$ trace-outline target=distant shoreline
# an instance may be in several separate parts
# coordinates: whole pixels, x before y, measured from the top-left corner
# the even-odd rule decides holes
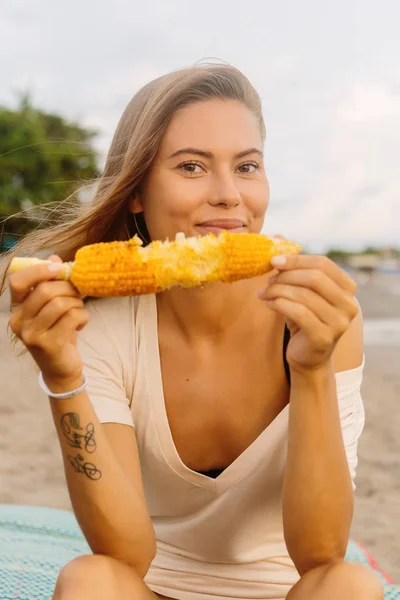
[[[356,294],[358,300],[361,306],[364,318],[400,318],[400,275],[394,275],[380,274],[376,273],[368,280],[359,284]]]

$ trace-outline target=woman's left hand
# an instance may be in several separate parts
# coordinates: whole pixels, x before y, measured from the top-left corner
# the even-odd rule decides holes
[[[327,257],[310,255],[295,255],[274,258],[272,264],[279,274],[269,279],[268,286],[260,295],[261,299],[266,300],[269,308],[284,316],[291,335],[287,351],[287,360],[291,369],[301,372],[313,371],[329,363],[335,346],[359,311],[359,307],[355,298],[356,284],[348,274]]]

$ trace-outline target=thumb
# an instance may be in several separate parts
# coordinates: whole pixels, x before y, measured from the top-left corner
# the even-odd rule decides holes
[[[62,263],[63,262],[61,258],[57,255],[54,254],[50,256],[49,255],[48,260],[54,262]]]

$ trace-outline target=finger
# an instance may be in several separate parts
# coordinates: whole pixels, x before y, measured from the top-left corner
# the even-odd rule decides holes
[[[303,287],[299,287],[277,283],[272,285],[265,290],[264,299],[268,302],[283,298],[302,305],[308,309],[323,323],[334,329],[338,334],[342,334],[348,327],[352,317],[343,311],[336,308],[330,304],[323,298],[313,291]]]
[[[61,258],[57,255],[54,254],[50,256],[49,257],[48,261],[49,260],[53,262],[59,263],[63,262]]]
[[[66,339],[70,337],[70,334],[81,330],[85,327],[89,320],[89,312],[85,309],[73,308],[65,314],[49,329],[42,335],[41,346],[44,348],[48,347],[50,349],[54,350],[54,345],[63,345]]]
[[[22,317],[27,319],[34,318],[45,306],[45,305],[56,297],[63,297],[80,298],[79,294],[71,283],[63,281],[50,281],[39,283],[29,295],[24,302],[22,306]]]
[[[38,335],[50,329],[66,314],[70,311],[76,309],[84,309],[83,301],[79,298],[63,297],[57,296],[48,302],[31,322]]]
[[[317,316],[307,307],[303,305],[284,298],[278,298],[268,303],[269,308],[282,315],[288,320],[291,320],[297,327],[303,331],[314,344],[318,345],[329,345],[332,341],[332,334],[330,328],[319,320]]]
[[[358,312],[358,305],[354,296],[341,288],[327,274],[322,271],[314,269],[301,269],[299,270],[283,271],[267,282],[271,285],[276,284],[289,285],[309,289],[316,293],[322,297],[333,306],[347,313],[354,318]],[[260,297],[265,297],[263,292]]]
[[[57,268],[62,269],[62,263],[54,264],[55,263],[49,264],[47,263],[28,267],[10,275],[9,280],[11,299],[11,307],[23,302],[37,284],[43,281],[48,281],[56,278],[58,273]]]
[[[53,262],[58,262],[56,263],[63,262],[61,258],[57,255],[52,255],[48,258]],[[76,290],[78,296],[83,299],[86,297],[85,295],[80,293],[74,286],[72,286],[74,290]],[[65,280],[65,277],[62,277],[63,280]]]
[[[51,300],[35,318],[28,320],[20,320],[18,324],[18,318],[12,319],[12,326],[13,330],[23,342],[26,346],[41,347],[41,337],[49,331],[68,311],[78,309],[83,311],[82,302],[79,298],[64,298],[58,297]]]
[[[295,269],[303,269],[320,270],[330,277],[338,286],[352,294],[355,294],[356,288],[356,284],[352,278],[342,269],[331,260],[324,256],[306,255],[294,255],[278,256],[271,259],[271,265],[280,271],[287,271]]]
[[[40,282],[21,304],[16,304],[12,305],[11,310],[12,314],[9,322],[11,330],[19,337],[25,322],[34,318],[46,304],[56,296],[67,297],[81,298],[76,289],[69,282],[59,281]]]

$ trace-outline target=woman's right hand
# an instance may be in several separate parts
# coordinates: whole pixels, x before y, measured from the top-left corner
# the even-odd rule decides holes
[[[89,315],[78,292],[69,281],[55,280],[58,272],[50,269],[61,263],[61,259],[55,255],[49,258],[53,263],[28,267],[11,275],[9,279],[11,298],[11,308],[10,327],[13,332],[24,344],[41,370],[45,382],[53,392],[66,391],[80,386],[82,382],[82,372],[83,364],[77,348],[78,332],[88,323]]]

